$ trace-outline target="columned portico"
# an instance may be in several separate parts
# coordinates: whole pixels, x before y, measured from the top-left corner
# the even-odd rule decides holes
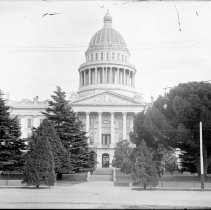
[[[114,110],[110,112],[109,113],[108,109],[101,109],[101,111],[96,112],[96,110],[95,109],[84,112],[81,110],[76,111],[83,122],[83,116],[85,116],[84,121],[84,129],[87,133],[87,137],[94,136],[94,132],[95,134],[96,132],[96,139],[91,142],[95,142],[95,147],[100,148],[114,148],[117,142],[123,140],[129,140],[127,136],[127,135],[131,130],[132,132],[133,124],[133,118],[137,112],[137,110],[136,109],[134,113],[132,108],[128,109],[127,108],[128,112],[121,112],[121,107],[115,109],[111,108],[113,107],[109,108]],[[97,128],[97,133],[95,130],[95,128]],[[90,123],[92,119],[92,123],[90,125]],[[97,127],[94,127],[96,123]]]

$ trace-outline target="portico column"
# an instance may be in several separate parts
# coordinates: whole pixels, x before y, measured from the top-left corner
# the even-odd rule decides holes
[[[89,134],[89,114],[91,113],[87,112],[86,113],[86,135],[88,139],[87,140],[88,145],[90,143]]]
[[[115,137],[114,132],[115,134],[114,127],[114,112],[109,113],[111,114],[111,146],[113,147],[115,143],[115,139],[113,138]]]
[[[126,116],[127,112],[123,112],[122,115],[123,113],[123,140],[126,140]]]
[[[102,112],[98,112],[98,142],[97,143],[98,147],[101,147],[102,143],[101,137],[102,139],[102,133],[101,129],[102,125],[101,127],[102,121]]]
[[[87,137],[89,132],[89,126],[90,128],[89,123],[89,118],[90,112],[86,112],[86,127]]]
[[[97,68],[95,68],[95,82],[93,83],[97,84]]]

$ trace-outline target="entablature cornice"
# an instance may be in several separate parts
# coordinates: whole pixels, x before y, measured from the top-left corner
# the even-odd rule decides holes
[[[90,62],[84,63],[80,65],[78,70],[79,72],[88,68],[88,69],[95,68],[97,68],[112,67],[117,68],[128,69],[134,72],[135,74],[136,72],[136,67],[129,63],[119,62],[120,63],[116,62],[109,62],[111,61],[106,62],[98,61],[100,62],[94,61],[96,62]]]
[[[72,107],[75,112],[105,112],[120,113],[124,112],[131,113],[137,113],[142,112],[145,108],[145,106],[138,106],[134,107],[126,106],[117,106],[115,107],[114,105],[110,106],[95,106],[97,105],[89,106],[79,106],[77,105]]]

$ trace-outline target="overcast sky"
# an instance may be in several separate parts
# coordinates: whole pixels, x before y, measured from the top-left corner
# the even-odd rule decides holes
[[[77,91],[79,86],[78,66],[86,60],[84,54],[89,42],[96,31],[100,30],[103,26],[103,18],[108,8],[113,18],[113,27],[122,34],[124,38],[131,55],[130,62],[137,67],[137,71],[135,80],[137,90],[142,93],[145,101],[150,101],[151,94],[156,99],[157,95],[165,93],[163,88],[174,86],[182,82],[211,80],[211,3],[206,1],[200,2],[193,1],[179,2],[174,1],[166,2],[136,2],[114,1],[45,1],[0,1],[0,89],[6,93],[9,92],[10,100],[20,100],[23,98],[33,99],[36,95],[42,100],[48,99],[58,84],[62,89],[68,93]],[[47,15],[43,17],[44,13],[61,13],[53,16]]]

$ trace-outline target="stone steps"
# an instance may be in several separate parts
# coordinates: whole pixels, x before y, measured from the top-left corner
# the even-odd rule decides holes
[[[90,175],[89,180],[90,181],[113,181],[113,175],[97,175],[93,174],[95,175]]]
[[[96,175],[112,175],[113,174],[113,170],[110,168],[105,168],[107,169],[101,168],[103,169],[99,168],[101,169],[96,169],[95,174]]]
[[[95,174],[90,175],[90,176],[89,180],[92,181],[113,181],[113,169],[111,168],[97,168],[95,172],[93,173]]]

